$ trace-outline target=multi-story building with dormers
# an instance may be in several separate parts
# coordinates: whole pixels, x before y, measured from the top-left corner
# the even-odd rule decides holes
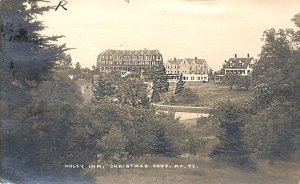
[[[100,54],[99,55],[97,59],[97,66],[99,69],[101,73],[107,73],[113,71],[121,71],[122,74],[124,74],[131,71],[135,69],[135,68],[140,70],[143,71],[143,69],[150,68],[154,66],[158,66],[163,65],[163,58],[161,54],[158,50],[145,50],[147,49],[141,50],[115,50],[109,49],[104,51]]]
[[[215,82],[221,82],[224,77],[224,75],[233,74],[242,75],[244,76],[249,75],[252,73],[254,64],[255,64],[257,60],[256,60],[248,54],[247,53],[247,57],[238,57],[236,53],[234,57],[235,58],[230,58],[229,60],[225,60],[225,61],[222,68],[219,72],[215,74]]]
[[[191,58],[177,59],[175,58],[167,61],[164,65],[166,69],[166,73],[169,77],[169,81],[171,82],[176,81],[181,74],[183,75],[183,80],[186,81],[208,81],[208,66],[207,62],[203,59],[198,59],[196,56],[195,58]]]
[[[225,63],[223,65],[224,74],[234,74],[245,75],[249,75],[252,73],[254,64],[255,64],[256,60],[248,54],[247,53],[247,57],[237,57],[237,55],[236,53],[234,58],[230,58],[227,62],[225,59]]]

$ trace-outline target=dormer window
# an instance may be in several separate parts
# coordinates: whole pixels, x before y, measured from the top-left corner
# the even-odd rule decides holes
[[[243,66],[243,62],[239,61],[239,66],[242,67]]]
[[[232,67],[232,63],[233,64],[230,60],[229,65],[229,67]]]

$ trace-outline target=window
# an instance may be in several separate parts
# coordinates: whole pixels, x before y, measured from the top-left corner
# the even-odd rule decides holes
[[[89,86],[86,86],[86,89],[89,89]]]

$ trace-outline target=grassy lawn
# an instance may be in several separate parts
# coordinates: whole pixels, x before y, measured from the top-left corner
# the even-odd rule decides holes
[[[202,160],[198,157],[180,158],[172,158],[157,157],[153,158],[149,158],[138,161],[134,163],[149,164],[150,168],[146,169],[107,169],[92,171],[96,182],[100,184],[120,184],[118,183],[127,184],[297,184],[300,179],[300,164],[288,162],[276,162],[272,165],[270,165],[265,161],[257,161],[257,170],[250,172],[241,170],[228,165],[224,163],[217,163],[211,160]],[[193,164],[198,168],[191,169],[185,168],[153,168],[153,164],[167,164],[172,165],[177,164],[181,164],[185,166],[189,164]]]
[[[214,107],[219,101],[228,100],[228,99],[236,103],[244,103],[246,99],[249,99],[252,93],[249,91],[230,90],[228,86],[220,85],[213,82],[210,82],[206,83],[185,83],[185,87],[188,87],[192,89],[197,93],[199,97],[199,101],[194,103],[195,104],[175,104],[178,105],[201,106],[204,107]],[[163,103],[173,95],[174,95],[175,87],[175,83],[171,83],[168,93],[161,94],[161,103]]]

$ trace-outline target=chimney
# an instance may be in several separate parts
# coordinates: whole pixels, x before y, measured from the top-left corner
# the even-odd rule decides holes
[[[237,58],[237,54],[235,54],[235,58]]]
[[[248,59],[250,56],[249,52],[247,55]]]
[[[174,61],[176,61],[176,57],[174,57]]]
[[[197,61],[197,57],[195,57],[195,61]]]
[[[225,59],[225,64],[227,62]]]

